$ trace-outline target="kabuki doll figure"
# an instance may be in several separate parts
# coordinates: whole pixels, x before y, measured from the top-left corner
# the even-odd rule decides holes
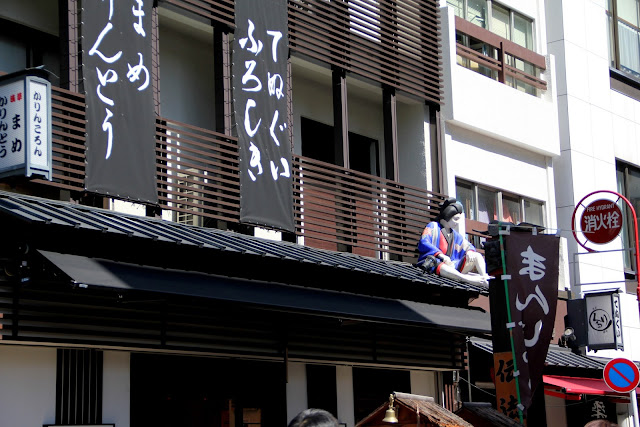
[[[418,246],[420,254],[417,265],[430,273],[434,273],[443,277],[471,284],[488,285],[488,281],[491,277],[486,274],[486,266],[484,258],[478,253],[473,245],[457,231],[459,223],[463,220],[463,205],[454,198],[449,198],[440,205],[440,212],[435,221],[429,223],[424,230]]]

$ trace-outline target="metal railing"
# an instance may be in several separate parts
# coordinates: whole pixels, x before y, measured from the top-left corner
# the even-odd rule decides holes
[[[437,215],[437,205],[444,199],[443,195],[294,154],[292,159],[294,210],[296,225],[296,234],[304,245],[371,256],[410,261],[414,259],[418,239],[426,223]],[[173,212],[173,220],[200,226],[223,228],[239,223],[240,199],[238,149],[237,139],[223,134],[183,123],[157,117],[156,126],[156,149],[157,185],[160,208]],[[53,105],[53,182],[37,178],[37,183],[77,192],[84,192],[85,160],[85,108],[83,95],[54,87],[52,91]]]
[[[468,46],[458,42],[456,48],[456,52],[458,56],[476,65],[479,72],[497,80],[502,83],[508,83],[514,86],[524,86],[530,88],[528,92],[533,93],[536,89],[546,90],[547,82],[539,78],[540,72],[546,69],[545,57],[497,35],[468,21],[456,16],[455,21],[456,31],[459,37],[468,37],[474,47]]]

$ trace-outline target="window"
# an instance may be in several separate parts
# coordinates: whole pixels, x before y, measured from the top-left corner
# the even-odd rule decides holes
[[[50,72],[50,80],[53,86],[60,86],[60,66],[59,37],[0,18],[0,71],[9,73],[33,67],[44,66],[44,69]]]
[[[640,78],[640,13],[639,0],[609,0],[607,10],[610,47],[609,53],[611,67]]]
[[[529,50],[534,50],[533,20],[519,13],[505,7],[491,0],[448,0],[448,4],[454,11],[455,15]],[[456,42],[494,60],[499,60],[497,45],[491,45],[485,41],[479,40],[469,35],[456,32]],[[482,65],[472,59],[474,57],[465,57],[458,55],[458,64],[475,71],[495,80],[500,80],[497,70]],[[507,53],[504,59],[506,64],[536,78],[539,78],[539,70],[532,64]],[[537,92],[536,88],[522,79],[517,79],[512,76],[504,76],[504,83],[510,86],[527,93],[536,96]]]
[[[502,191],[482,186],[461,180],[456,180],[456,197],[463,204],[465,211],[465,216],[469,219],[486,223],[496,220],[516,223],[525,222],[543,226],[544,224],[544,205],[542,202],[507,193]]]
[[[455,15],[492,32],[502,37],[528,49],[533,50],[533,20],[530,19],[491,0],[447,0],[448,5],[454,9]],[[491,19],[487,20],[486,16],[491,16]]]
[[[621,162],[617,162],[617,186],[618,192],[626,197],[631,203],[637,215],[640,210],[640,168],[635,167]],[[623,244],[625,249],[630,249],[634,240],[634,231],[633,222],[627,213],[627,209],[621,206],[624,219],[622,234]],[[623,251],[624,257],[624,269],[630,271],[634,270],[634,266],[632,260],[632,253],[627,250]]]
[[[302,145],[302,155],[311,158],[329,163],[336,164],[335,157],[335,148],[333,140],[333,126],[324,124],[302,116],[301,121]],[[380,176],[379,159],[379,149],[377,140],[349,131],[349,149],[350,169],[376,176]]]

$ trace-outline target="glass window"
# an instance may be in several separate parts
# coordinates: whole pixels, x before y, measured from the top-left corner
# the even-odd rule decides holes
[[[497,220],[498,216],[496,210],[496,193],[483,188],[478,188],[478,217],[473,219],[483,222],[488,223],[493,220]]]
[[[516,224],[523,222],[527,222],[538,225],[544,226],[544,203],[513,194],[508,194],[498,190],[480,186],[457,178],[456,183],[456,198],[463,204],[466,217],[470,219],[486,223],[497,220],[512,222]],[[639,196],[640,194],[640,176],[639,178]]]
[[[458,181],[456,183],[456,196],[457,200],[463,204],[465,216],[470,219],[476,218],[477,214],[475,203],[474,189],[472,184]]]
[[[524,200],[524,220],[529,223],[537,225],[541,225],[544,223],[543,214],[543,205],[541,202],[525,199]]]
[[[464,1],[462,0],[447,0],[447,3],[454,11],[455,16],[457,16],[461,18],[464,18],[464,12],[463,14],[464,8]]]
[[[483,28],[486,28],[486,14],[487,4],[486,0],[467,0],[467,15],[466,19],[471,22]]]
[[[493,3],[492,8],[492,15],[491,26],[490,30],[494,33],[506,39],[511,40],[511,35],[510,14],[508,10]]]
[[[640,14],[639,5],[637,0],[610,0],[608,3],[607,16],[608,14],[608,33],[610,45],[609,53],[612,67],[629,73],[640,78]]]
[[[517,224],[517,223],[521,222],[520,207],[519,197],[517,197],[502,195],[502,216],[501,220]]]
[[[513,37],[512,41],[519,45],[531,50],[533,49],[533,25],[531,20],[519,14],[514,13],[514,26]]]
[[[620,43],[619,50],[619,59],[620,67],[625,70],[636,74],[640,73],[640,48],[639,31],[632,27],[622,22],[619,22],[618,29],[618,38]]]
[[[632,25],[639,26],[638,19],[638,4],[637,0],[617,0],[617,7],[618,17],[626,21]]]

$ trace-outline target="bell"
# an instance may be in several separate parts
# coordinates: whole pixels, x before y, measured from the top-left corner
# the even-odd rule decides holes
[[[392,407],[391,407],[386,410],[385,415],[385,416],[382,421],[384,422],[391,423],[398,423],[398,420],[396,416],[395,411]]]
[[[382,421],[384,422],[391,423],[398,423],[398,420],[396,414],[395,409],[393,406],[394,398],[392,393],[389,397],[389,408],[385,411],[385,416]]]

